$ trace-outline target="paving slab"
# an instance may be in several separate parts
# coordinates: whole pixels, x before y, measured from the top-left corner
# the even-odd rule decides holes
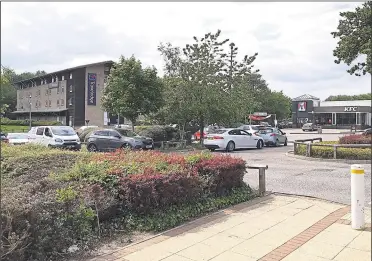
[[[247,202],[230,208],[213,216],[201,218],[182,227],[171,230],[159,235],[159,239],[153,239],[126,247],[115,260],[130,261],[144,261],[148,260],[155,261],[220,261],[228,260],[241,261],[299,261],[324,261],[328,260],[345,261],[355,261],[371,260],[371,230],[362,231],[356,230],[340,221],[347,219],[350,207],[344,205],[302,197],[270,195],[261,199],[254,204]]]

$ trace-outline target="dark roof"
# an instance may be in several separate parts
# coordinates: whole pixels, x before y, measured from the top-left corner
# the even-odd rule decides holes
[[[309,94],[305,94],[303,95],[302,95],[293,99],[292,100],[292,101],[296,101],[309,100],[320,100],[320,99],[316,97]]]
[[[109,63],[113,64],[114,62],[111,60],[107,60],[109,61],[104,61],[95,63],[87,64],[74,67],[61,70],[45,74],[45,75],[38,76],[23,80],[15,82],[12,83],[15,84],[32,80],[37,79],[44,77],[53,75],[59,73],[63,72],[68,71],[79,69],[81,68],[93,66],[103,64]]]

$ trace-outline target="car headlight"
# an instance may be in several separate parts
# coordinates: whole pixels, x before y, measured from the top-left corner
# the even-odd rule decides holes
[[[55,142],[59,143],[63,143],[63,140],[59,138],[57,138],[56,137]]]

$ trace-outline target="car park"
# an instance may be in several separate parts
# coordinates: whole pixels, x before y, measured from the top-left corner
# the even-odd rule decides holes
[[[80,140],[77,134],[72,127],[68,126],[41,126],[37,127],[32,127],[28,134],[29,134],[30,142],[53,148],[60,148],[76,150],[81,150],[81,145]]]
[[[94,131],[87,139],[87,147],[88,151],[92,152],[101,151],[113,151],[119,149],[154,149],[154,144],[152,139],[150,138],[139,136],[130,130],[126,129],[103,129]]]
[[[305,132],[306,131],[316,131],[317,129],[317,128],[316,124],[312,123],[306,123],[302,126],[302,130]]]
[[[221,129],[216,131],[212,134],[208,134],[204,142],[204,146],[208,149],[212,151],[217,150],[224,150],[230,152],[236,149],[251,148],[255,148],[262,149],[264,145],[264,142],[262,137],[252,134],[244,130],[238,129]]]
[[[266,146],[275,146],[277,147],[281,145],[282,144],[285,146],[287,146],[288,142],[288,140],[285,132],[283,132],[278,128],[267,128],[259,131],[259,134],[263,139]]]
[[[6,137],[8,141],[6,142],[9,143],[11,145],[22,145],[30,142],[30,138],[28,134],[26,133],[9,133]]]

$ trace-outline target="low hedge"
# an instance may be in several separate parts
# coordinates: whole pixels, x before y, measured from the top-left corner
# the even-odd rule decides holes
[[[141,136],[144,136],[152,138],[154,142],[167,141],[178,140],[180,139],[180,135],[179,130],[170,126],[152,125],[148,125],[146,126],[136,126],[135,129],[136,133]]]
[[[356,134],[352,135],[346,135],[340,138],[338,143],[341,144],[372,144],[372,135],[367,135]]]
[[[337,159],[363,160],[371,160],[371,148],[347,148],[337,147]],[[310,156],[314,158],[318,158],[333,159],[334,157],[334,151],[333,147],[316,146],[317,143],[313,143],[311,150]],[[297,155],[306,156],[306,152],[307,148],[305,144],[298,144],[295,153]],[[318,142],[321,144],[337,144],[337,142]]]
[[[1,125],[5,125],[22,126],[29,126],[29,120],[11,120],[7,118],[1,118]],[[57,126],[62,125],[61,122],[57,121],[32,121],[32,126]]]
[[[112,153],[96,154],[55,150],[33,145],[23,146],[2,146],[2,182],[1,186],[2,206],[1,220],[3,229],[2,240],[4,248],[2,260],[55,260],[67,255],[69,247],[76,245],[80,249],[87,249],[93,244],[100,241],[103,236],[108,236],[119,229],[126,231],[133,230],[153,230],[158,231],[177,225],[181,222],[219,208],[244,201],[253,196],[250,189],[243,181],[245,170],[245,161],[230,156],[206,153],[178,154],[166,154],[154,151],[120,151]]]

